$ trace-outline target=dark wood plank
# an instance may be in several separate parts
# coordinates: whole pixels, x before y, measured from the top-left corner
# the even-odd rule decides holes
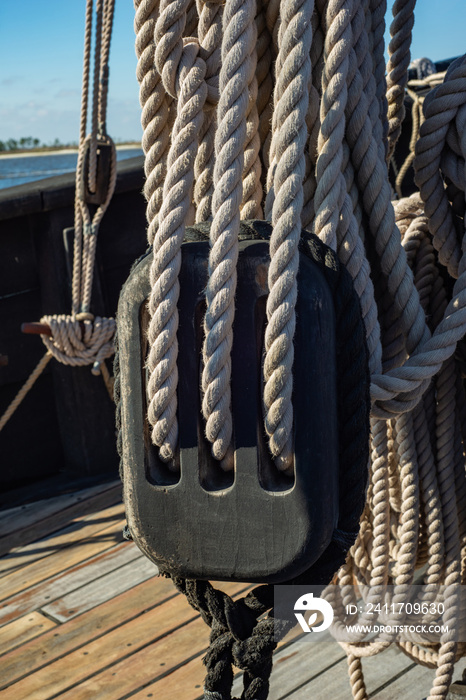
[[[394,673],[391,682],[386,683],[380,690],[376,690],[372,697],[375,700],[391,700],[401,698],[408,700],[424,700],[429,693],[434,679],[435,671],[413,663],[407,672],[397,677]],[[455,665],[454,679],[461,678],[462,672],[466,666],[466,659],[462,659]]]
[[[88,539],[107,527],[113,522],[121,522],[124,517],[124,505],[119,503],[97,513],[93,513],[83,517],[74,519],[70,525],[40,540],[16,549],[0,559],[0,577],[20,567],[25,566],[39,559],[53,555],[65,548],[71,546],[84,539]]]
[[[351,697],[351,691],[348,672],[348,665],[346,655],[337,663],[325,668],[324,664],[320,669],[315,656],[321,657],[320,642],[314,643],[304,642],[304,647],[300,651],[300,664],[297,668],[298,677],[294,681],[289,669],[284,668],[276,679],[277,689],[270,700],[280,700],[287,692],[292,700],[307,700],[311,695],[314,700],[326,700],[330,697],[335,700],[344,700]],[[363,671],[367,691],[370,695],[380,686],[390,681],[394,676],[403,673],[413,665],[411,661],[395,647],[391,647],[386,651],[375,657],[363,659]],[[336,642],[332,641],[323,644],[329,649],[329,654],[333,652],[332,647],[338,647]],[[408,698],[404,695],[399,697]]]
[[[121,501],[121,494],[122,488],[120,482],[114,482],[114,485],[106,486],[97,491],[95,495],[84,500],[80,501],[69,507],[37,521],[21,529],[15,531],[0,539],[0,556],[7,553],[14,548],[28,543],[38,539],[58,530],[69,523],[73,518],[97,511]]]
[[[67,559],[67,563],[75,561],[68,570],[49,576],[54,571],[53,564],[41,568],[38,573],[35,569],[31,572],[42,580],[28,587],[26,582],[22,583],[20,578],[15,578],[13,582],[20,591],[4,600],[0,608],[0,625],[50,603],[64,595],[140,557],[140,551],[129,543],[122,543],[116,546],[106,538],[104,532],[104,538],[99,542],[92,542],[84,549],[70,555]],[[85,554],[89,554],[89,559],[84,558]]]
[[[2,538],[14,531],[27,529],[30,525],[35,524],[58,512],[63,511],[76,503],[82,502],[108,490],[119,486],[119,482],[116,480],[105,485],[98,485],[85,489],[76,492],[66,493],[56,497],[42,500],[35,502],[0,511],[0,531]]]
[[[0,579],[0,600],[7,600],[18,593],[55,576],[60,576],[73,567],[89,560],[96,555],[113,548],[122,541],[122,523],[116,522],[99,532],[98,536],[78,543],[72,547],[66,548],[53,557],[47,557],[34,562],[21,569],[6,575]]]

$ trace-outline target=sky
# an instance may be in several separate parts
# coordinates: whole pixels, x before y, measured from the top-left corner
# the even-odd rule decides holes
[[[78,137],[81,86],[85,0],[0,0],[0,140],[31,136],[49,144],[57,138],[64,143],[76,141]],[[116,140],[140,140],[141,134],[133,24],[134,8],[132,0],[116,0],[115,19],[110,60],[110,80],[108,122],[108,133]],[[465,28],[466,24],[466,0],[419,0],[413,36],[412,58],[426,56],[435,61],[459,55],[466,52]],[[393,2],[389,1],[388,23]]]

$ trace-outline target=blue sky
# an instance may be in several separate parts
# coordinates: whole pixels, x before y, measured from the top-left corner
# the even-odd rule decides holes
[[[64,142],[76,140],[78,135],[81,83],[85,0],[0,0],[0,140],[30,136],[36,137],[47,143],[57,138]],[[117,140],[139,139],[141,134],[133,27],[134,11],[132,0],[116,0],[115,22],[111,53],[108,131]],[[412,52],[413,57],[427,56],[434,60],[455,56],[466,52],[465,28],[466,24],[466,1],[459,0],[419,0],[416,15]]]

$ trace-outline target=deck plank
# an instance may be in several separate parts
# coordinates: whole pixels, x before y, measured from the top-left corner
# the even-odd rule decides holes
[[[16,548],[7,555],[0,559],[0,576],[4,576],[18,568],[23,567],[45,557],[54,555],[63,549],[71,546],[79,541],[95,535],[106,528],[113,522],[122,522],[124,518],[124,507],[121,502],[97,513],[92,513],[85,516],[76,518],[66,527],[53,534],[24,546]]]
[[[152,576],[156,569],[132,543],[122,542],[123,507],[119,501],[119,488],[106,485],[87,491],[83,501],[66,501],[31,506],[21,515],[20,509],[12,509],[3,519],[9,528],[16,516],[24,518],[25,533],[11,532],[22,543],[0,561],[0,652],[0,694],[3,700],[50,700],[58,697],[62,700],[135,700],[158,699],[201,700],[205,672],[202,656],[208,644],[209,629],[168,579]],[[345,653],[335,642],[309,642],[295,629],[275,653],[269,700],[351,700]],[[435,672],[416,665],[394,647],[380,655],[362,661],[367,690],[372,700],[423,700],[430,690]],[[222,584],[230,594],[238,594],[243,584]],[[234,682],[233,694],[240,695],[242,682],[239,673]],[[466,659],[456,666],[454,678],[460,678]]]
[[[435,675],[435,671],[419,665],[413,665],[410,669],[398,678],[395,676],[394,680],[381,689],[375,692],[371,699],[376,700],[393,700],[393,698],[401,698],[409,700],[424,700],[430,692]],[[459,679],[463,670],[466,666],[466,659],[463,658],[456,664],[453,679]]]
[[[122,542],[122,533],[123,525],[122,521],[117,521],[100,531],[96,537],[90,537],[78,542],[73,546],[62,550],[53,557],[46,557],[4,576],[0,580],[0,600],[6,599],[36,584],[62,572]]]
[[[47,632],[40,637],[5,655],[1,659],[0,686],[4,687],[19,679],[27,673],[29,674],[36,670],[102,636],[119,626],[132,620],[177,594],[170,579],[158,577],[147,581],[70,621],[56,627],[54,631]]]
[[[5,653],[23,644],[27,641],[42,634],[46,631],[56,627],[56,623],[38,612],[32,612],[0,628],[0,655]]]
[[[345,653],[338,644],[329,639],[326,634],[326,641],[316,642],[310,642],[304,637],[300,635],[294,642],[277,651],[274,657],[274,664],[271,677],[271,688],[269,696],[270,700],[279,700],[288,693],[292,692],[303,683],[319,676],[340,661],[346,658]],[[233,687],[233,694],[241,695],[242,685],[242,673],[235,680]],[[333,699],[337,697],[329,693],[328,697]]]
[[[97,555],[77,564],[69,569],[35,585],[5,600],[0,607],[0,624],[8,622],[28,612],[40,608],[94,580],[142,556],[136,546],[132,543],[123,542]]]
[[[46,700],[60,693],[60,698],[70,698],[74,700],[105,697],[121,698],[125,693],[140,686],[141,666],[150,681],[159,667],[165,667],[164,672],[178,664],[179,660],[199,653],[206,647],[208,639],[208,628],[180,594],[169,600],[126,624],[122,625],[96,640],[87,644],[5,688],[2,692],[2,700],[16,700],[21,697],[31,700]],[[227,584],[226,589],[231,594],[244,589],[244,584]]]
[[[43,502],[42,505],[31,504],[29,519],[22,527],[16,519],[17,514],[4,512],[3,525],[0,525],[0,556],[9,552],[14,548],[27,544],[58,530],[68,524],[74,517],[81,517],[86,514],[98,511],[121,501],[121,494],[122,488],[120,482],[112,482],[108,484],[92,487],[79,492],[58,497],[54,507],[50,509],[49,513],[44,515],[47,501]]]
[[[144,700],[148,698],[181,698],[185,700],[201,700],[203,693],[202,691],[206,672],[201,656],[199,655],[190,661],[152,683],[130,695],[131,700]],[[294,656],[293,645],[300,635],[297,630],[293,630],[279,645],[279,649],[274,656],[274,665]],[[240,696],[242,689],[242,674],[238,672],[233,685],[233,695]],[[272,685],[270,700],[272,700],[273,689]]]
[[[200,656],[195,656],[192,660],[178,668],[173,672],[161,678],[154,683],[150,683],[143,688],[130,695],[131,700],[145,700],[151,698],[159,700],[171,698],[179,698],[183,700],[200,700],[203,695],[203,685],[206,671],[204,665]]]
[[[42,608],[43,612],[59,622],[64,622],[85,612],[132,588],[136,585],[153,577],[158,573],[154,564],[145,557],[141,555],[125,565],[117,567],[109,573],[77,589]]]
[[[339,662],[315,677],[311,677],[307,683],[304,675],[301,680],[302,686],[287,696],[291,700],[306,700],[311,697],[315,700],[326,700],[330,697],[334,700],[350,700],[352,696],[349,678],[346,656]],[[363,659],[363,671],[367,692],[371,694],[382,685],[388,682],[395,676],[408,670],[414,663],[395,647],[390,647],[389,649],[374,657]],[[284,692],[283,684],[279,684],[280,693],[274,696],[274,700],[280,700],[283,696]],[[339,646],[334,642],[328,642],[326,646]],[[321,645],[318,643],[313,643],[311,647]],[[310,660],[306,653],[304,658]]]

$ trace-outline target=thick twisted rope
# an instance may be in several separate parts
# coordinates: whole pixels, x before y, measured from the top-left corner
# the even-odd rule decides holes
[[[206,82],[211,85],[211,99],[207,101],[202,128],[199,140],[199,148],[196,157],[194,173],[195,177],[194,200],[196,208],[196,222],[211,220],[212,212],[213,178],[215,155],[215,148],[216,112],[214,108],[218,102],[218,83],[220,66],[222,31],[222,18],[223,8],[221,4],[214,2],[198,0],[199,17],[198,30],[198,37],[204,59],[206,63]]]
[[[188,6],[187,1],[161,2],[159,15],[155,27],[155,64],[166,90],[173,98],[177,98],[177,110],[167,162],[167,175],[164,182],[163,202],[159,215],[159,223],[153,242],[154,256],[150,275],[152,292],[149,301],[150,322],[148,334],[150,350],[147,362],[150,377],[147,388],[149,404],[148,418],[152,428],[152,442],[160,448],[161,460],[174,462],[178,431],[176,415],[177,360],[178,348],[176,335],[178,324],[177,304],[179,293],[178,275],[181,263],[181,248],[192,195],[194,166],[199,133],[203,120],[203,109],[207,95],[205,62],[198,57],[199,47],[197,43],[184,43],[182,38]]]
[[[298,245],[301,232],[301,216],[303,204],[303,182],[305,174],[305,162],[304,151],[307,141],[306,117],[309,109],[309,85],[311,77],[310,49],[312,41],[312,24],[313,0],[298,1],[285,6],[279,33],[279,51],[276,64],[277,81],[274,96],[274,111],[272,125],[272,150],[274,160],[272,221],[273,231],[270,243],[271,260],[268,273],[269,294],[267,302],[267,314],[268,322],[265,335],[264,401],[266,413],[265,427],[268,434],[270,450],[281,470],[289,470],[293,465],[292,444],[293,411],[291,400],[292,389],[293,341],[296,323],[294,309],[297,297]]]
[[[392,9],[394,18],[390,27],[391,39],[388,47],[389,59],[387,70],[388,132],[388,147],[387,160],[391,159],[397,141],[401,133],[401,126],[405,115],[404,106],[405,90],[408,77],[408,69],[410,62],[410,50],[412,29],[414,24],[414,12],[416,0],[396,0]]]
[[[141,122],[143,129],[142,146],[145,156],[145,171],[146,179],[144,187],[144,194],[147,200],[148,242],[152,243],[157,228],[158,214],[163,199],[163,183],[166,172],[166,159],[168,151],[170,137],[169,128],[169,97],[164,91],[160,76],[155,67],[154,62],[155,49],[154,36],[155,23],[157,18],[159,4],[158,0],[134,0],[136,12],[134,26],[136,34],[137,76],[140,87],[139,97],[142,110],[141,117]]]
[[[217,114],[217,129],[215,143],[214,194],[212,204],[213,217],[210,236],[209,279],[206,292],[205,338],[203,350],[204,366],[202,376],[203,401],[202,405],[208,439],[212,444],[212,453],[216,459],[223,460],[228,455],[228,459],[222,463],[225,468],[232,468],[231,451],[232,426],[230,382],[231,366],[230,354],[233,336],[234,298],[236,286],[236,266],[238,254],[239,209],[242,199],[242,176],[244,165],[244,150],[246,139],[246,117],[248,112],[249,86],[254,76],[256,59],[255,47],[256,31],[254,20],[255,4],[253,0],[226,0],[223,15],[222,63],[220,73],[220,93]]]

